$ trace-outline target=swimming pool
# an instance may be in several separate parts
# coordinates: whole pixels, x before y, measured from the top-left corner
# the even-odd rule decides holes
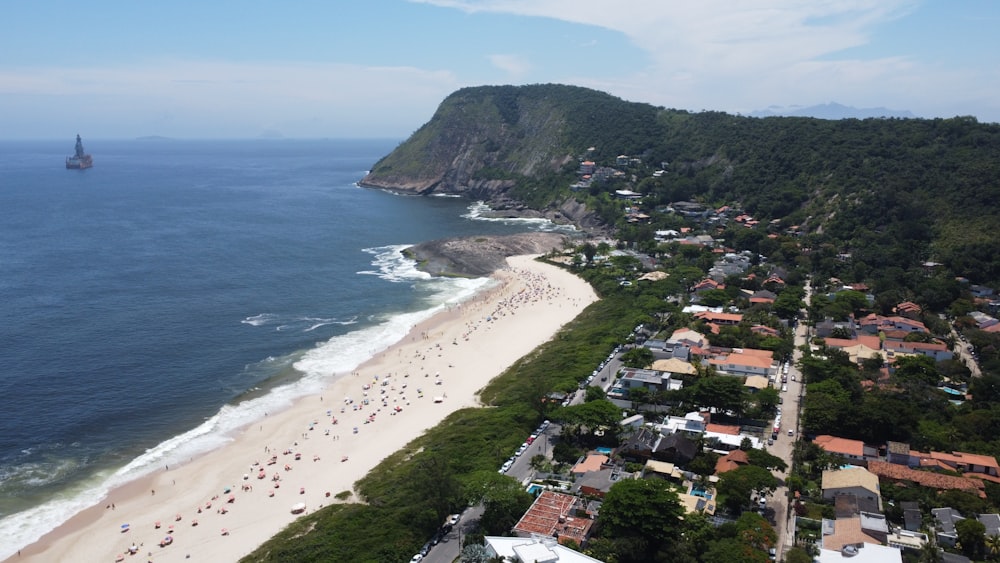
[[[533,496],[537,496],[544,490],[543,486],[536,484],[532,484],[527,488],[527,492]]]
[[[701,497],[710,500],[713,498],[713,494],[709,492],[706,488],[697,484],[693,484],[690,495]]]
[[[602,454],[609,455],[613,452],[611,448],[603,447],[597,447],[599,448],[595,448],[595,451]]]

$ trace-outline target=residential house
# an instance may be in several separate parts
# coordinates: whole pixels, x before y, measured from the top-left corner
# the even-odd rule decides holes
[[[715,356],[703,361],[703,363],[714,366],[719,372],[731,375],[743,376],[758,375],[766,377],[777,374],[777,367],[773,359],[771,351],[747,349],[736,349],[723,356]]]
[[[732,313],[717,313],[709,311],[695,313],[694,317],[709,323],[723,326],[727,325],[732,326],[737,325],[743,320],[743,315]]]
[[[573,487],[573,492],[583,495],[593,497],[597,497],[603,499],[614,483],[617,482],[617,475],[612,468],[607,467],[596,471],[590,471],[576,478]]]
[[[575,476],[579,476],[590,472],[599,471],[606,465],[610,463],[610,459],[607,455],[601,454],[589,454],[571,468],[571,473]]]
[[[911,481],[919,485],[942,490],[962,490],[986,499],[985,486],[982,479],[960,477],[942,474],[932,471],[923,471],[883,461],[872,460],[868,462],[868,470],[879,477],[895,481]]]
[[[548,537],[536,537],[532,538],[518,537],[507,537],[485,536],[485,543],[491,562],[495,558],[501,558],[506,562],[570,563],[602,563],[601,561],[562,545],[552,538]]]
[[[835,454],[849,461],[863,461],[867,459],[872,459],[877,457],[877,452],[875,448],[866,445],[861,441],[842,438],[829,435],[818,435],[811,441],[815,444],[828,453]]]
[[[698,332],[687,328],[682,328],[674,331],[671,336],[664,345],[664,349],[673,348],[679,345],[687,346],[689,348],[703,348],[707,346],[708,342],[705,336]]]
[[[1000,535],[1000,514],[993,513],[991,514],[978,514],[977,519],[985,526],[985,536],[989,537],[993,535]]]
[[[823,499],[834,499],[837,495],[846,494],[852,494],[862,498],[876,500],[880,512],[882,508],[879,481],[878,477],[864,468],[857,467],[837,470],[825,470],[822,475],[822,483]]]
[[[635,368],[624,368],[620,373],[619,385],[624,389],[643,388],[656,392],[681,389],[683,386],[683,380],[673,378],[671,373],[655,370],[651,370]]]
[[[886,317],[873,313],[859,320],[860,330],[868,334],[876,335],[880,332],[895,330],[904,330],[910,332],[916,332],[927,333],[928,331],[926,327],[922,322],[900,316],[896,316]]]
[[[691,291],[695,293],[700,293],[712,290],[721,290],[725,289],[725,285],[710,278],[705,278],[693,286]]]
[[[725,455],[718,458],[715,468],[715,474],[718,475],[738,468],[742,466],[749,465],[749,460],[746,452],[740,449],[732,451]]]
[[[923,527],[922,516],[918,503],[913,501],[904,501],[899,504],[903,512],[904,526],[904,530],[917,532]]]
[[[677,463],[686,464],[695,458],[698,452],[699,447],[697,443],[680,433],[675,433],[668,436],[662,436],[652,452],[655,459]]]
[[[895,312],[904,317],[916,320],[919,320],[922,313],[922,310],[920,306],[910,301],[906,301],[899,304],[895,307]]]
[[[917,460],[911,463],[910,456],[910,448],[908,443],[888,441],[886,451],[887,451],[886,460],[890,463],[909,466],[918,464]]]
[[[943,508],[935,508],[931,510],[935,523],[935,530],[937,543],[949,547],[954,547],[958,537],[955,524],[965,518],[956,510],[949,507]]]
[[[769,305],[774,303],[777,297],[775,293],[765,290],[761,290],[752,294],[749,299],[751,304],[758,304]]]
[[[1000,483],[1000,467],[995,457],[986,455],[974,454],[963,452],[931,452],[925,453],[911,451],[910,456],[918,458],[918,465],[922,468],[937,469],[960,472],[969,476],[981,478]]]
[[[828,338],[836,331],[843,332],[853,338],[857,335],[857,327],[853,318],[843,321],[836,321],[828,318],[815,324],[815,332],[816,336],[822,338]]]
[[[770,381],[768,377],[757,375],[753,375],[746,377],[744,385],[752,394],[768,387]]]
[[[888,357],[898,354],[913,355],[923,355],[931,358],[938,362],[953,359],[953,352],[942,342],[938,341],[926,343],[922,342],[917,342],[893,341],[887,339],[884,343],[884,348]]]
[[[822,528],[823,533],[822,542],[823,549],[840,552],[846,545],[859,549],[868,545],[881,546],[884,536],[880,538],[870,534],[863,528],[861,516],[854,516],[835,520],[823,519]]]
[[[513,528],[515,535],[523,538],[541,536],[555,538],[561,543],[572,541],[581,547],[586,545],[594,520],[588,517],[580,516],[581,513],[586,514],[583,499],[570,495],[543,490]]]
[[[650,459],[646,461],[642,473],[642,478],[646,479],[657,478],[677,483],[681,483],[684,479],[684,475],[682,471],[678,469],[674,463],[659,461]]]
[[[690,362],[675,358],[668,358],[670,359],[656,360],[650,367],[651,370],[668,374],[671,380],[677,379],[680,384],[680,376],[689,376],[697,374],[697,370]]]
[[[833,550],[825,548],[821,548],[818,556],[814,559],[814,563],[903,563],[902,552],[898,549],[890,547],[868,543],[863,543],[860,547],[853,545],[847,545],[840,550]]]

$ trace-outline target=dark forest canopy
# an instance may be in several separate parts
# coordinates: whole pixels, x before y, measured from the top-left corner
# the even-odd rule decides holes
[[[625,101],[604,93],[580,87],[548,84],[524,86],[488,86],[460,89],[444,100],[432,119],[374,167],[364,185],[419,191],[461,193],[489,200],[515,200],[540,210],[574,197],[597,209],[602,190],[579,193],[569,192],[583,158],[612,167],[618,154],[640,159],[625,169],[628,187],[645,195],[642,205],[650,211],[675,201],[694,200],[710,205],[737,204],[764,224],[775,218],[781,228],[799,224],[808,244],[835,254],[851,253],[859,266],[858,278],[869,276],[875,267],[895,267],[905,272],[928,260],[944,263],[954,273],[987,284],[1000,280],[1000,170],[1000,126],[965,117],[945,119],[849,119],[836,121],[796,117],[751,118],[716,112],[690,112]],[[663,168],[666,172],[655,178],[651,172]],[[605,195],[620,185],[602,187]]]

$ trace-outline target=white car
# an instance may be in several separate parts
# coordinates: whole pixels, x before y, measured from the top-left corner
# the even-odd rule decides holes
[[[450,516],[448,520],[448,524],[453,526],[457,524],[459,522],[460,518],[460,514],[454,514]]]
[[[411,558],[410,562],[412,563],[416,563],[422,560],[424,556],[418,553]]]

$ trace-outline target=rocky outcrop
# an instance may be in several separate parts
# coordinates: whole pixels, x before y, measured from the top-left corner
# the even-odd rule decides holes
[[[480,277],[488,275],[504,266],[506,257],[510,256],[530,254],[544,254],[554,249],[558,250],[563,248],[570,240],[564,235],[553,233],[524,233],[504,236],[483,236],[441,239],[418,244],[405,250],[404,253],[417,261],[420,269],[434,275],[470,277]]]

